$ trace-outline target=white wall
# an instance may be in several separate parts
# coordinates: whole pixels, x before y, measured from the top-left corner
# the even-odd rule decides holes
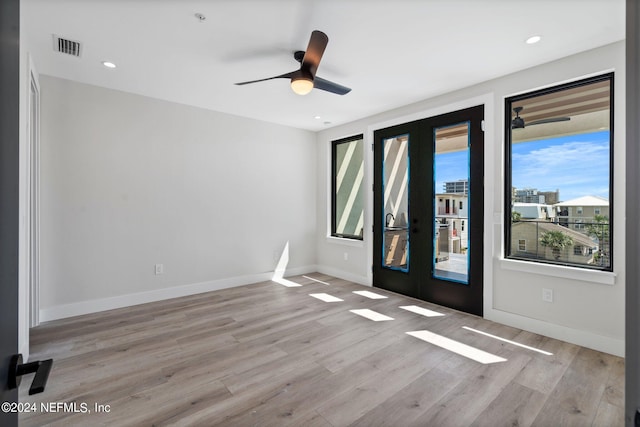
[[[20,114],[19,139],[20,143],[19,152],[20,171],[19,178],[19,254],[18,267],[19,271],[18,288],[18,349],[25,359],[28,359],[29,349],[29,300],[27,254],[27,177],[26,173],[27,167],[27,148],[29,141],[27,130],[28,104],[29,95],[28,90],[28,57],[27,44],[24,39],[25,35],[23,24],[24,19],[21,14],[21,29],[20,60]]]
[[[287,241],[290,247],[289,272],[307,272],[316,269],[316,139],[313,133],[41,75],[41,321],[268,279]],[[164,274],[156,276],[154,265],[164,264]]]
[[[624,352],[624,260],[625,122],[625,59],[624,43],[620,42],[526,70],[395,110],[323,131],[318,136],[318,228],[317,233],[319,270],[362,283],[371,284],[372,243],[370,231],[361,244],[328,238],[330,146],[332,140],[364,132],[367,161],[365,188],[370,190],[372,181],[372,158],[370,147],[373,130],[391,125],[483,103],[485,107],[485,201],[484,314],[486,318],[510,325],[618,355]],[[614,196],[614,274],[503,260],[503,242],[504,110],[505,97],[611,70],[615,71]],[[372,230],[371,192],[367,191],[365,230]],[[554,303],[542,302],[542,287],[554,290]],[[344,253],[348,253],[348,261],[344,261]]]
[[[37,72],[29,51],[30,44],[26,35],[24,18],[21,13],[20,22],[21,31],[20,36],[20,68],[19,83],[20,87],[19,128],[19,208],[19,231],[18,290],[19,294],[18,321],[18,348],[25,361],[29,359],[30,296],[30,266],[29,262],[30,244],[29,215],[30,203],[29,199],[30,173],[30,142],[29,133],[31,124],[29,119],[30,103],[30,76],[33,72],[37,84],[38,77]]]

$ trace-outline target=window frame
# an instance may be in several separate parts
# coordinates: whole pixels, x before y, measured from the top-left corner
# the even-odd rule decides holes
[[[561,267],[568,267],[594,271],[614,272],[614,226],[613,222],[614,214],[614,139],[615,73],[611,72],[558,85],[504,98],[504,130],[505,134],[504,181],[504,248],[503,259],[533,264],[550,265]],[[511,228],[512,224],[511,211],[513,199],[512,188],[512,134],[511,130],[512,114],[512,106],[514,102],[520,101],[562,91],[603,81],[608,81],[610,86],[609,101],[609,255],[609,266],[604,268],[582,264],[559,262],[551,260],[522,258],[518,256],[516,251],[512,251],[511,238]]]
[[[359,134],[331,141],[331,170],[330,174],[331,188],[331,194],[330,199],[331,207],[330,212],[331,212],[329,236],[335,238],[345,239],[357,241],[364,241],[364,231],[362,235],[354,235],[336,232],[337,223],[336,218],[337,211],[336,200],[336,186],[337,162],[336,150],[339,145],[356,141],[362,141],[362,149],[363,163],[364,161],[365,152],[364,147],[365,147],[364,134]],[[363,196],[364,198],[364,188],[362,188]]]

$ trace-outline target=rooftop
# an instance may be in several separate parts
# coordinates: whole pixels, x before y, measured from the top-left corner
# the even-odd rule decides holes
[[[585,196],[565,201],[554,204],[553,206],[609,206],[609,202],[607,199],[597,196]]]

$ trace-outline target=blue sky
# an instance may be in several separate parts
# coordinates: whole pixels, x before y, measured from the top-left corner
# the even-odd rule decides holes
[[[467,151],[462,151],[460,152],[456,152],[437,154],[435,158],[435,191],[439,193],[443,191],[443,186],[444,182],[455,181],[468,178],[468,168],[469,160]]]
[[[536,188],[540,191],[551,191],[560,190],[560,200],[566,200],[591,195],[609,198],[609,131],[597,132],[514,144],[512,148],[512,185],[518,188]],[[443,182],[467,178],[468,160],[466,151],[436,155],[436,191],[442,191]]]
[[[518,188],[536,188],[541,191],[553,191],[560,188],[560,200],[568,200],[588,195],[599,196],[609,199],[609,131],[599,132],[514,144],[512,148],[512,185]]]

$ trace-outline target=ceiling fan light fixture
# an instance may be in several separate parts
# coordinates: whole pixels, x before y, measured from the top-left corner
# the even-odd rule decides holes
[[[311,78],[303,76],[298,76],[291,79],[291,87],[294,93],[301,95],[305,95],[309,93],[313,89],[314,85],[313,81]]]

